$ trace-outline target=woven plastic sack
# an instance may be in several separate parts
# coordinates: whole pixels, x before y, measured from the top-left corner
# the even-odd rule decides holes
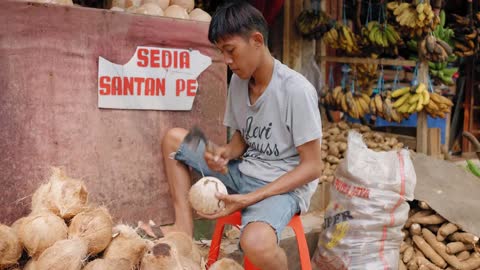
[[[348,138],[348,145],[347,156],[340,164],[335,174],[335,179],[330,191],[331,200],[325,214],[324,228],[319,238],[318,247],[312,259],[313,270],[363,270],[388,269],[395,270],[398,266],[400,244],[403,238],[402,228],[408,218],[409,206],[406,201],[413,199],[416,177],[413,165],[407,150],[383,152],[376,152],[368,149],[359,133],[350,131]]]

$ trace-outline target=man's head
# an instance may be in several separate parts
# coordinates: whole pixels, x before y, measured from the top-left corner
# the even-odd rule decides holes
[[[243,79],[247,79],[251,77],[253,73],[257,68],[261,60],[266,48],[268,36],[268,28],[267,23],[260,11],[244,1],[235,1],[227,4],[219,8],[214,15],[210,24],[208,39],[220,49],[224,56],[226,64],[230,67],[233,72]]]

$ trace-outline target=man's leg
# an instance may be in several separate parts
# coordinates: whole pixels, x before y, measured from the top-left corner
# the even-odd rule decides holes
[[[242,249],[245,254],[254,265],[263,270],[284,270],[288,269],[287,258],[284,251],[277,243],[277,236],[273,228],[269,225],[263,222],[251,222],[244,229],[240,239],[240,244]]]
[[[175,215],[175,224],[170,228],[163,230],[164,233],[168,233],[168,231],[179,231],[187,233],[188,236],[193,236],[193,219],[192,212],[188,200],[188,192],[191,186],[191,177],[188,167],[184,164],[174,159],[170,158],[170,154],[177,151],[188,132],[187,130],[180,128],[172,128],[166,134],[162,142],[162,152],[164,160],[164,164],[167,178],[173,203]]]

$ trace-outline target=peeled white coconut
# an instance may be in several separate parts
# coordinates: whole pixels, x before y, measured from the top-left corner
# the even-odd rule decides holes
[[[162,243],[157,243],[146,252],[142,259],[141,266],[140,270],[155,270],[160,269],[179,270],[183,270],[182,264],[181,264],[177,249],[174,244],[167,242],[160,242]]]
[[[170,4],[170,0],[143,0],[143,4],[149,3],[153,3],[158,5],[162,10],[166,10],[164,9],[168,8],[169,4]]]
[[[229,258],[223,258],[223,259],[216,261],[214,264],[213,263],[209,269],[210,270],[243,270],[243,267],[235,261]]]
[[[22,247],[19,240],[17,235],[14,229],[5,225],[0,224],[0,269],[4,269],[10,266],[15,265],[21,256],[22,252]]]
[[[124,9],[120,7],[115,6],[113,7],[109,10],[114,11],[119,11],[124,12],[125,10]]]
[[[67,238],[67,232],[68,228],[63,219],[49,212],[42,212],[40,213],[32,214],[24,219],[20,225],[18,231],[18,235],[21,243],[25,248],[31,257],[37,257],[45,250],[51,246],[56,242]]]
[[[141,6],[142,2],[142,0],[126,0],[125,3],[125,8],[137,7]]]
[[[189,13],[189,19],[192,20],[207,22],[210,22],[212,18],[211,17],[208,13],[199,8],[196,8]]]
[[[109,244],[112,238],[112,229],[113,225],[111,217],[106,208],[101,207],[93,208],[76,215],[71,221],[68,231],[69,238],[73,238],[77,237],[86,240],[88,244],[88,252],[90,255],[94,255],[103,251]]]
[[[133,12],[138,14],[142,14],[156,16],[164,16],[164,12],[157,4],[153,3],[146,3],[141,6],[135,9]]]
[[[174,18],[185,19],[189,19],[189,16],[186,9],[180,6],[176,5],[170,5],[164,12],[164,16]]]
[[[157,241],[157,243],[164,242],[168,242],[174,244],[180,256],[190,258],[195,264],[200,265],[201,263],[201,256],[200,252],[198,248],[194,243],[192,238],[185,233],[181,232],[170,232],[162,238]]]
[[[197,211],[204,214],[214,214],[222,210],[225,206],[224,202],[216,198],[215,193],[217,192],[225,194],[228,194],[227,190],[224,184],[218,179],[214,177],[203,177],[194,184],[191,188],[189,192],[189,200],[192,207]]]
[[[36,269],[41,270],[45,269],[52,270],[79,270],[83,267],[83,262],[87,255],[87,244],[84,240],[76,238],[77,239],[70,239],[62,240],[57,242],[52,246],[47,249],[43,252],[35,263]]]
[[[195,5],[195,1],[193,0],[171,0],[170,3],[172,5],[176,5],[180,6],[184,8],[189,12],[193,10]]]
[[[147,247],[147,243],[136,233],[134,229],[126,225],[121,224],[116,226],[113,230],[114,237],[110,244],[105,251],[103,258],[106,259],[125,259],[129,261],[131,269],[132,268],[136,267],[139,263]]]
[[[124,259],[103,259],[99,258],[92,261],[87,264],[83,269],[84,270],[131,270],[130,262],[128,260]]]

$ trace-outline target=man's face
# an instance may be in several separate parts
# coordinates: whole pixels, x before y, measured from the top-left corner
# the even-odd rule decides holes
[[[216,45],[224,56],[224,61],[234,73],[242,79],[249,79],[257,68],[260,56],[259,54],[260,50],[258,48],[258,41],[255,41],[252,37],[246,38],[242,36],[236,35],[234,36],[228,37],[218,41]]]

